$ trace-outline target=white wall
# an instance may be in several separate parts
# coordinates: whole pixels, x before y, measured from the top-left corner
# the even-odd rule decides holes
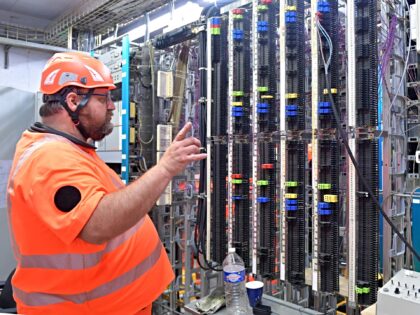
[[[40,76],[43,68],[47,60],[51,57],[53,53],[19,48],[11,47],[9,51],[9,65],[8,69],[4,69],[4,46],[0,44],[0,145],[0,256],[0,280],[5,280],[7,276],[16,264],[14,260],[10,244],[7,210],[5,203],[6,191],[5,193],[7,179],[9,170],[8,168],[14,155],[15,145],[23,131],[31,125],[35,118],[35,107],[36,93],[39,89]]]
[[[10,244],[6,197],[6,186],[11,164],[14,154],[15,146],[23,131],[29,127],[34,122],[35,102],[35,94],[32,92],[23,91],[13,88],[0,86],[0,135],[2,135],[0,138],[0,280],[5,280],[7,276],[16,264],[14,260]]]
[[[48,52],[12,47],[9,50],[9,64],[8,69],[4,69],[4,46],[0,44],[0,86],[10,87],[30,92],[35,92],[39,90],[39,83],[42,70],[46,62],[53,54],[52,52]]]

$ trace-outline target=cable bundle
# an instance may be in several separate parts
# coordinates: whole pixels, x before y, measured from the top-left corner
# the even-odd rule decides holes
[[[276,63],[276,28],[277,24],[276,13],[279,9],[270,1],[262,1],[257,8],[258,21],[255,26],[258,37],[258,47],[257,51],[258,57],[258,102],[256,108],[258,128],[258,133],[257,137],[258,145],[258,174],[257,183],[258,189],[257,206],[259,217],[259,271],[262,276],[271,279],[275,278],[275,270],[276,226],[276,162],[274,146],[271,140],[267,139],[270,135],[277,127],[276,93],[277,89],[276,83],[277,79],[276,69],[272,66]]]
[[[285,207],[287,240],[286,247],[286,273],[287,281],[298,288],[305,284],[305,205],[306,199],[305,182],[305,169],[306,157],[305,142],[297,136],[290,136],[290,138],[286,143],[286,178],[284,199]],[[301,131],[305,130],[305,70],[304,65],[306,61],[303,52],[305,47],[304,20],[304,2],[300,1],[291,1],[290,5],[286,7],[285,17],[286,21],[285,43],[286,55],[286,106],[285,111],[287,131]]]
[[[339,27],[338,20],[338,5],[337,1],[330,0],[318,2],[318,13],[316,22],[320,55],[319,66],[320,70],[318,79],[319,85],[318,124],[320,130],[318,143],[319,161],[318,175],[319,183],[317,189],[319,202],[317,212],[318,212],[319,240],[318,252],[320,273],[320,292],[333,293],[339,290],[339,251],[338,247],[339,237],[339,212],[340,208],[339,187],[339,178],[340,162],[339,157],[340,145],[336,138],[338,134],[337,130],[334,135],[323,136],[324,132],[328,135],[330,130],[335,130],[337,126],[333,116],[332,102],[328,100],[331,94],[335,103],[338,103],[338,31]],[[330,85],[327,84],[325,75],[326,71],[329,75]]]
[[[378,143],[376,139],[369,140],[359,139],[357,143],[357,156],[361,174],[366,180],[374,195],[364,194],[359,193],[357,197],[358,237],[358,252],[356,285],[359,289],[358,302],[362,305],[370,305],[376,301],[377,288],[378,234],[378,223],[379,211],[371,198],[378,198]],[[356,76],[359,83],[356,96],[359,102],[357,110],[357,127],[376,129],[378,120],[377,105],[378,100],[377,93],[378,87],[377,76],[378,59],[377,50],[377,29],[376,22],[372,21],[371,16],[376,16],[377,4],[375,0],[358,1],[356,8],[357,24],[360,30],[356,35],[356,42],[370,42],[369,48],[360,55],[356,62]],[[362,192],[367,190],[359,180],[358,190]]]

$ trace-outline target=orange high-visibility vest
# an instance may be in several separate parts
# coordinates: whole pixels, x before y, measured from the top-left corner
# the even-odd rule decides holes
[[[134,314],[147,307],[158,297],[173,279],[174,275],[166,253],[151,219],[147,215],[127,231],[104,244],[98,245],[88,243],[79,238],[79,234],[104,195],[122,188],[124,184],[116,174],[98,157],[94,149],[78,145],[66,138],[59,135],[25,131],[17,145],[8,185],[8,205],[10,224],[12,231],[12,243],[17,261],[17,267],[12,283],[19,314]],[[80,193],[80,201],[70,210],[64,211],[59,209],[55,201],[55,194],[61,187],[75,187]]]

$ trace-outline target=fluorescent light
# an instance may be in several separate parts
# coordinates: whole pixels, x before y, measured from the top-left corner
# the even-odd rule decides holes
[[[201,14],[203,8],[199,5],[193,1],[189,1],[178,8],[174,10],[172,20],[171,17],[171,13],[169,12],[159,16],[155,18],[149,22],[149,34],[157,30],[162,29],[166,32],[198,20]],[[128,32],[129,40],[133,41],[146,35],[146,25],[142,23],[142,25]],[[214,0],[210,1],[214,3]]]
[[[140,38],[144,36],[146,31],[146,27],[144,24],[128,32],[129,39],[130,41],[134,41],[136,39]]]
[[[149,26],[149,33],[151,33],[159,29],[167,27],[171,17],[170,14],[171,13],[166,13],[162,15],[161,15],[154,19],[150,21]]]
[[[169,31],[198,20],[201,14],[203,8],[199,5],[198,4],[191,1],[189,1],[182,6],[174,10],[173,18],[170,22],[168,26],[164,31],[164,32],[168,32]]]

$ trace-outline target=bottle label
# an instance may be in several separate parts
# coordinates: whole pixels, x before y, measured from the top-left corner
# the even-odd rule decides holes
[[[243,271],[235,272],[224,272],[224,281],[230,283],[236,283],[241,282],[245,280],[245,269],[241,270]]]

